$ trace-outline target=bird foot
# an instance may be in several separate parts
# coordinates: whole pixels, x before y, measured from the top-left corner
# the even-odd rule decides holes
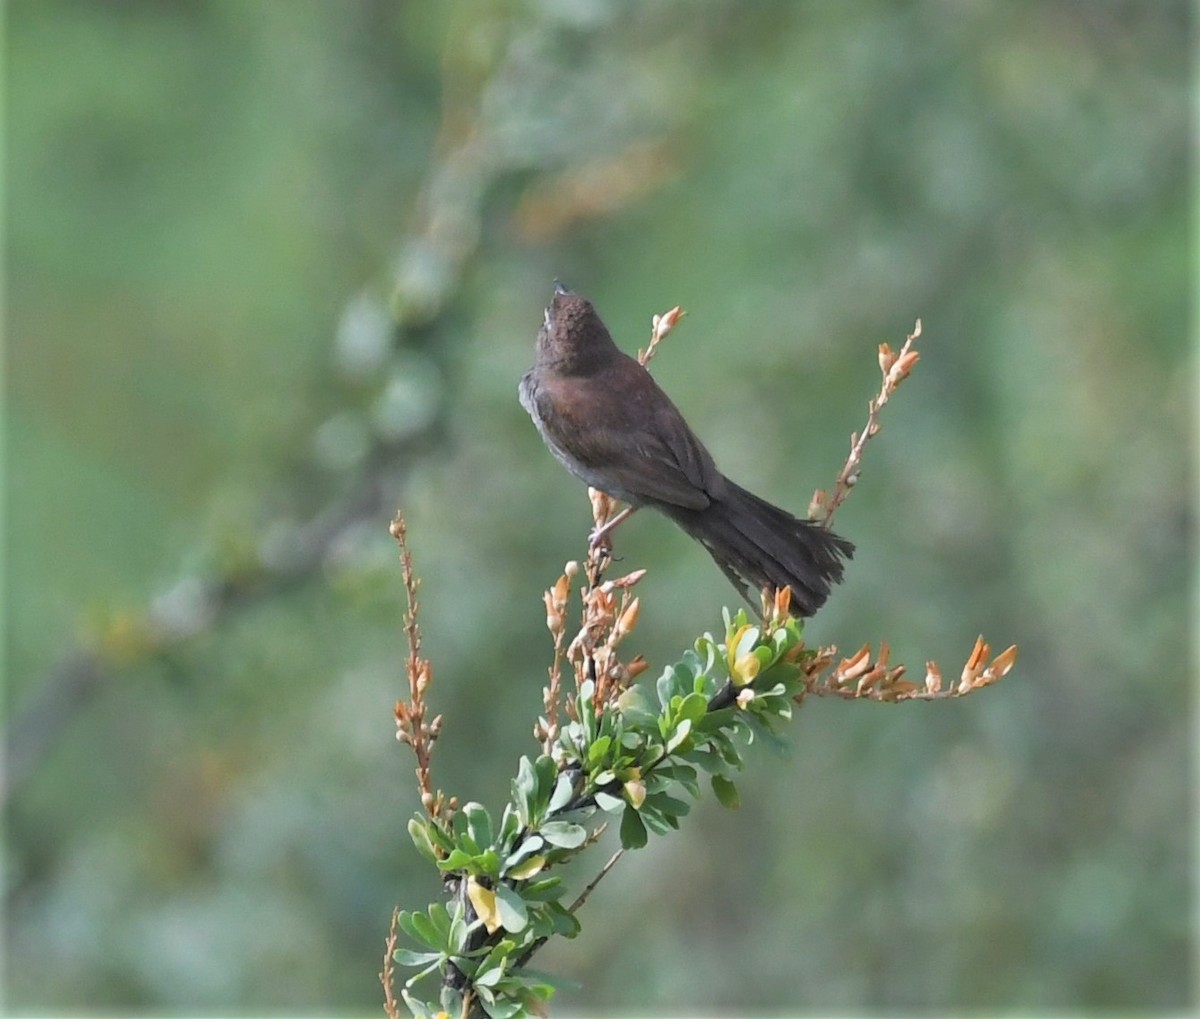
[[[629,517],[637,508],[629,506],[624,509],[602,526],[593,529],[589,535],[589,549],[603,548],[611,550],[611,534],[619,524]]]

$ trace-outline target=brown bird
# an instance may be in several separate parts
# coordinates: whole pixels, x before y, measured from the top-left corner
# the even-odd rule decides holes
[[[756,593],[790,586],[792,613],[809,617],[825,602],[832,586],[843,578],[843,557],[852,557],[854,546],[815,521],[798,518],[743,489],[722,474],[675,406],[642,365],[621,351],[589,301],[557,283],[538,336],[534,365],[519,384],[519,397],[551,452],[570,472],[590,486],[630,505],[628,509],[591,537],[594,542],[635,509],[647,505],[664,513],[704,546],[719,567],[753,607]]]

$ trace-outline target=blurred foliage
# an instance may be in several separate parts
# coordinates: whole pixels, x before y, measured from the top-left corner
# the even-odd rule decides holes
[[[307,535],[303,525],[370,478],[406,507],[422,588],[425,648],[439,676],[430,700],[449,717],[433,768],[448,792],[499,805],[529,738],[550,653],[540,592],[581,549],[590,521],[584,493],[545,452],[514,396],[554,276],[591,297],[626,350],[645,342],[651,314],[681,303],[690,313],[653,366],[727,474],[796,511],[832,479],[876,380],[875,347],[924,320],[921,368],[894,402],[837,526],[860,547],[845,583],[808,632],[847,648],[886,636],[902,661],[962,660],[978,632],[1022,648],[1018,672],[996,691],[938,707],[805,703],[789,757],[760,756],[740,783],[741,811],[698,805],[687,832],[623,862],[589,900],[585,935],[540,960],[583,986],[555,999],[572,1010],[1173,1009],[1195,1005],[1188,589],[1193,562],[1188,186],[1191,10],[1184,0],[957,3],[529,0],[525,2],[14,0],[6,6],[7,719],[11,727],[77,641],[105,637],[105,674],[6,803],[6,1003],[14,1010],[372,1010],[390,909],[436,898],[403,829],[417,797],[390,713],[403,685],[402,588],[385,507],[355,519],[304,568],[155,654],[121,653],[147,609],[194,580],[267,570]],[[626,566],[648,566],[636,647],[659,669],[733,598],[711,562],[663,520],[639,515],[619,535]]]

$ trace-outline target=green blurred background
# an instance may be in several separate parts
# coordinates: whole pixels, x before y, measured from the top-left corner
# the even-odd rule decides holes
[[[977,635],[1022,646],[1016,673],[983,695],[936,705],[804,704],[789,755],[753,752],[737,813],[703,800],[680,833],[624,860],[587,904],[581,939],[543,952],[541,966],[577,981],[560,1010],[620,1013],[1188,1010],[1195,1002],[1191,608],[1194,366],[1189,345],[1192,14],[1184,0],[991,2],[525,2],[13,0],[6,7],[7,400],[5,995],[12,1011],[373,1012],[389,912],[439,895],[403,831],[416,803],[409,756],[394,742],[391,703],[403,691],[402,584],[387,521],[403,505],[423,582],[423,627],[447,727],[434,764],[441,788],[498,807],[529,736],[549,655],[540,592],[582,548],[590,517],[583,491],[544,451],[514,394],[555,275],[591,297],[626,350],[645,342],[651,314],[681,303],[690,313],[654,368],[728,474],[796,512],[832,480],[878,380],[874,349],[923,320],[922,363],[891,406],[837,527],[860,548],[845,583],[808,631],[847,650],[884,637],[918,674],[929,657],[955,675]],[[635,648],[661,668],[735,598],[705,554],[652,514],[621,530],[624,563],[649,568]]]

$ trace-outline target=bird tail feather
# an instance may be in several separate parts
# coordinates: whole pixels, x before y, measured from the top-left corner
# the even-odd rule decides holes
[[[690,510],[678,507],[663,507],[667,514],[704,546],[716,563],[752,607],[758,608],[757,594],[789,586],[793,615],[812,616],[828,598],[831,587],[842,580],[844,560],[852,557],[855,546],[814,520],[800,519],[754,495],[729,480],[726,495],[702,510]]]

